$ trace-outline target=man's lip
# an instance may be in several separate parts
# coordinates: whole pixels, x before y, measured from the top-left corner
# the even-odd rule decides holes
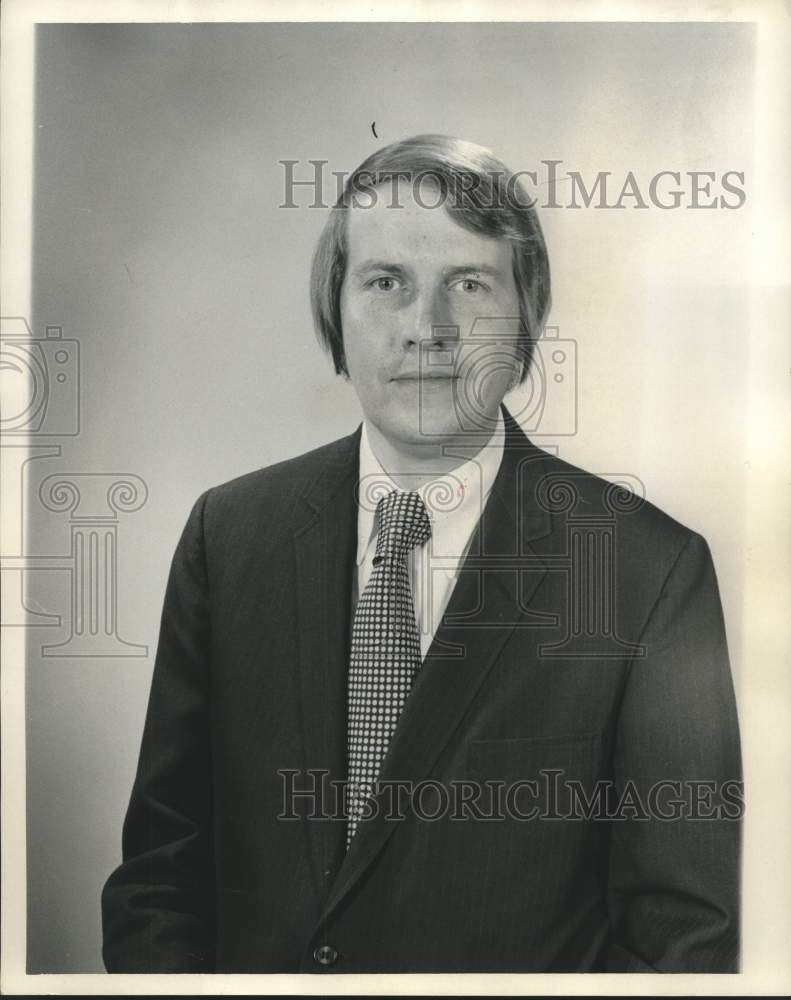
[[[400,376],[396,376],[391,379],[393,381],[453,381],[458,380],[459,376],[455,375],[404,375]]]

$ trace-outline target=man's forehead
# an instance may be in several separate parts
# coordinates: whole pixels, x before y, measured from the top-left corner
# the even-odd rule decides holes
[[[507,266],[511,259],[511,244],[504,237],[476,232],[460,224],[442,198],[436,181],[426,177],[419,182],[400,179],[395,193],[389,181],[372,189],[370,194],[361,195],[356,205],[353,200],[347,211],[347,254],[355,262],[368,257],[410,257],[416,254],[427,255],[438,252],[459,257],[472,256],[493,267]]]

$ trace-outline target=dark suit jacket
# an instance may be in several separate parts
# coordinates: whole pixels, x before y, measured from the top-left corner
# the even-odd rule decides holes
[[[740,801],[731,784],[741,777],[737,720],[717,584],[706,541],[654,507],[533,447],[506,411],[507,445],[499,473],[441,626],[406,703],[381,778],[451,783],[530,780],[497,820],[424,816],[444,804],[436,785],[423,798],[423,813],[393,820],[383,811],[361,825],[346,855],[342,820],[304,818],[312,804],[299,798],[296,819],[284,819],[284,768],[297,788],[310,787],[309,768],[336,782],[346,777],[346,685],[352,574],[354,570],[359,432],[307,454],[211,489],[196,501],[172,561],[139,765],[123,832],[123,861],[103,889],[104,957],[109,972],[735,971],[738,951]],[[592,799],[598,786],[627,810],[573,818],[571,782]],[[672,801],[694,797],[697,818],[673,818]]]

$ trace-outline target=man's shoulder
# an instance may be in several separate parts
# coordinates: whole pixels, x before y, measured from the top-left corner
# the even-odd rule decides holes
[[[648,499],[646,486],[636,474],[594,473],[538,448],[541,454],[542,474],[536,486],[536,501],[550,513],[565,515],[570,520],[612,521],[624,540],[677,551],[684,547],[692,538],[702,538],[694,529],[684,524]]]
[[[207,508],[224,516],[249,510],[253,507],[271,510],[273,505],[290,510],[298,500],[309,496],[312,490],[321,479],[341,474],[350,467],[356,457],[359,440],[359,429],[351,434],[293,457],[252,471],[211,487],[204,495]]]

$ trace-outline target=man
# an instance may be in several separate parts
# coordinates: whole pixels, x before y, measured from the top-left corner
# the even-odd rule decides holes
[[[195,504],[173,559],[138,770],[124,829],[123,861],[103,890],[104,957],[110,972],[735,971],[738,959],[740,756],[735,705],[716,581],[706,541],[653,506],[532,446],[501,400],[528,372],[549,304],[549,273],[545,244],[535,212],[511,173],[487,151],[455,139],[425,135],[381,149],[353,173],[327,224],[314,259],[312,297],[319,334],[359,397],[365,421],[352,436],[208,491]]]

